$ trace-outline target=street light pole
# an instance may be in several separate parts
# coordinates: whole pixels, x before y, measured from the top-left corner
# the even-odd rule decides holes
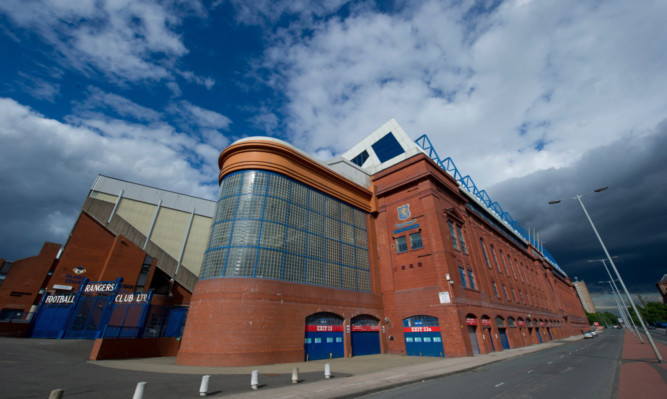
[[[624,291],[629,299],[632,306],[649,341],[659,363],[664,362],[648,330],[629,293],[609,253],[583,203],[581,199],[584,194],[578,194],[573,198],[576,198],[581,206],[604,251],[604,252],[612,267],[617,278],[624,290]],[[592,192],[600,192],[605,190],[609,187],[606,186],[595,190]],[[550,202],[550,204],[560,202],[560,200]]]
[[[609,283],[611,289],[611,293],[614,300],[617,306],[619,313],[619,314],[623,320],[627,323],[627,320],[626,313],[622,307],[620,302],[619,301],[617,294],[612,285],[611,281],[600,281]],[[634,333],[630,327],[630,331],[634,334]]]
[[[627,310],[627,306],[624,301],[620,292],[614,281],[612,275],[607,267],[605,259],[600,259],[596,261],[601,261],[606,271],[610,278],[609,282],[612,286],[612,291],[617,294],[619,299],[622,304],[624,313],[622,315],[627,321],[630,325],[630,331],[633,332],[634,327],[634,335],[638,338],[642,344],[644,343],[634,322]],[[590,260],[587,262],[594,262],[597,260]]]

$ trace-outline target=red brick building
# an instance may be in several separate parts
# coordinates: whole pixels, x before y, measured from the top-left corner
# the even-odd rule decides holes
[[[195,288],[177,362],[182,364],[232,366],[385,353],[433,356],[465,356],[534,344],[576,334],[589,324],[570,280],[543,248],[534,244],[508,215],[465,178],[444,169],[446,165],[425,148],[410,140],[393,119],[339,158],[324,165],[278,139],[243,139],[226,148],[219,157],[221,191],[200,278]]]

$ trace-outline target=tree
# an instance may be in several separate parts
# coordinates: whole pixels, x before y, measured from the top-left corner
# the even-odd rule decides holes
[[[640,295],[640,301],[643,305],[637,307],[640,314],[647,324],[652,325],[656,323],[662,323],[667,322],[667,305],[662,304],[661,302],[644,302]],[[629,313],[636,325],[640,323],[636,316],[634,309],[628,308]]]

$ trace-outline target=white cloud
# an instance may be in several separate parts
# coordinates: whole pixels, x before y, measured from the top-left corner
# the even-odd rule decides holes
[[[396,14],[383,14],[362,8],[345,19],[334,17],[307,25],[313,31],[303,36],[293,30],[281,30],[273,36],[272,46],[266,50],[263,68],[276,72],[266,81],[286,95],[286,126],[292,142],[313,153],[326,147],[340,153],[393,116],[415,138],[426,132],[442,156],[451,156],[464,174],[470,174],[481,187],[538,170],[570,165],[589,149],[616,141],[625,134],[650,129],[667,115],[667,69],[663,58],[667,50],[663,16],[667,14],[667,4],[659,2],[644,3],[641,7],[625,2],[573,2],[506,2],[492,12],[471,11],[472,1],[450,6],[435,1],[425,2]]]
[[[2,242],[19,242],[33,247],[16,249],[25,256],[36,251],[45,239],[62,243],[92,182],[98,173],[214,200],[217,187],[217,171],[215,159],[220,150],[207,143],[179,132],[165,123],[157,123],[147,126],[93,114],[83,117],[71,116],[66,123],[47,118],[10,99],[0,98],[0,185],[13,194],[0,197],[0,219],[4,220],[0,232]]]
[[[190,12],[200,17],[206,15],[199,1],[178,2],[174,4],[155,1],[110,0],[100,1],[86,0],[73,2],[52,0],[36,1],[7,0],[0,3],[0,10],[9,16],[16,25],[35,31],[54,47],[62,63],[71,68],[87,73],[96,70],[117,81],[159,80],[170,76],[176,60],[188,52],[179,36],[174,30]],[[202,84],[211,85],[210,78],[205,78]]]

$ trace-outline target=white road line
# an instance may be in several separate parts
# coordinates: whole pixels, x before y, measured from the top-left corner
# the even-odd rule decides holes
[[[498,387],[504,385],[504,382],[502,382],[500,383],[495,385],[495,387]]]
[[[552,364],[554,362],[551,361],[546,364]]]
[[[527,373],[529,374],[533,372],[535,370],[529,370]]]

